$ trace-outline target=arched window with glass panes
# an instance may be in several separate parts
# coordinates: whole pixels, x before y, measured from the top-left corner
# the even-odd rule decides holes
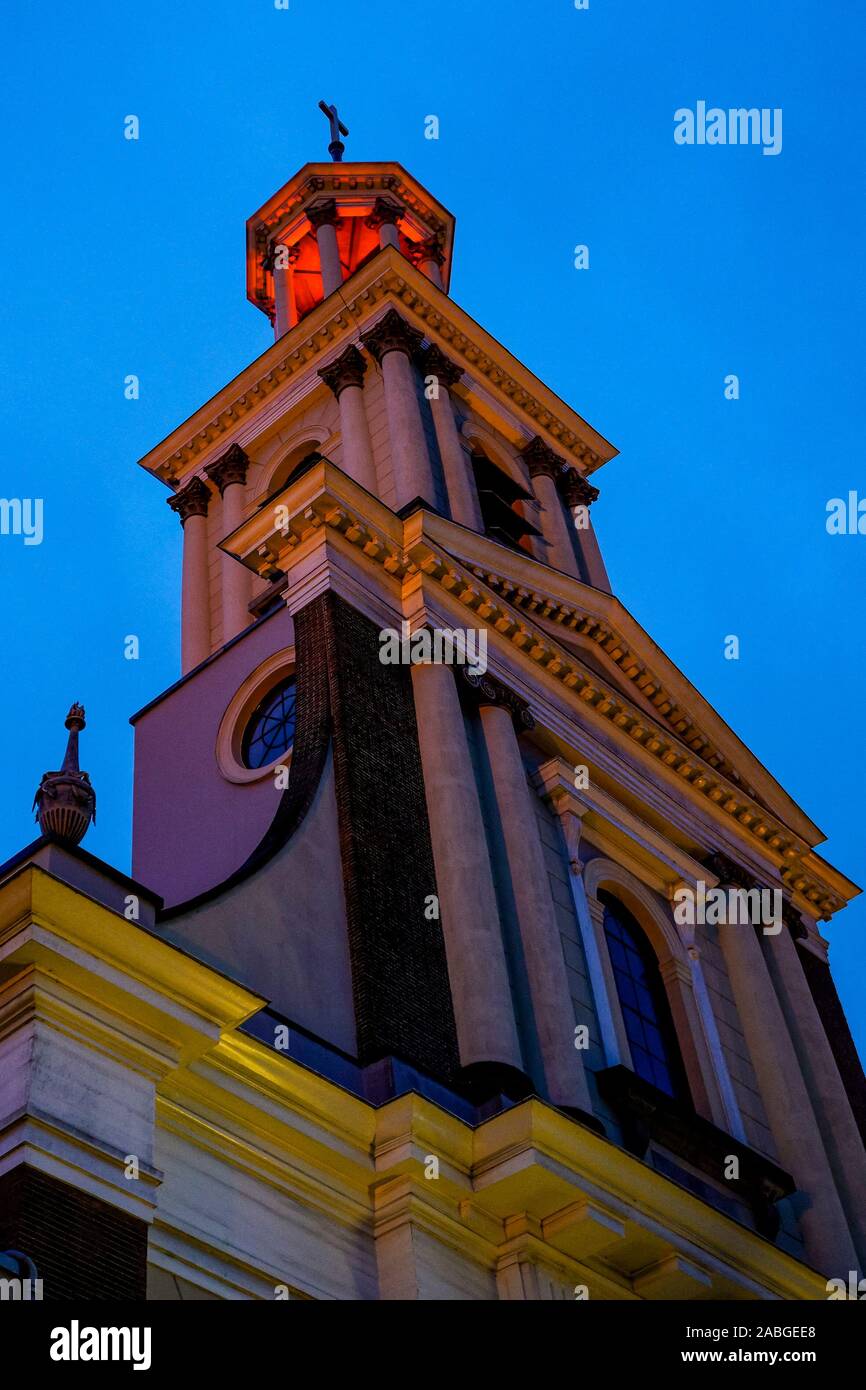
[[[673,1098],[688,1102],[690,1098],[683,1061],[664,984],[655,952],[637,920],[614,895],[602,890],[597,895],[604,908],[604,931],[618,999],[631,1055],[632,1070],[641,1078]]]

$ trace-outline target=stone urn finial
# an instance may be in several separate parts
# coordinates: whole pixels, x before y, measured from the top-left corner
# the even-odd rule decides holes
[[[90,824],[96,817],[96,798],[88,774],[79,770],[78,735],[86,726],[84,706],[74,702],[64,723],[69,732],[66,753],[60,771],[45,772],[33,801],[42,834],[76,846],[83,838]]]

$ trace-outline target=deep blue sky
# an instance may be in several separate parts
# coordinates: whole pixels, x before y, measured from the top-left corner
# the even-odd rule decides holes
[[[29,806],[42,770],[59,765],[69,702],[87,704],[84,762],[99,793],[99,821],[86,847],[122,868],[129,867],[132,737],[128,716],[177,677],[181,532],[161,489],[135,461],[270,344],[268,321],[244,299],[244,220],[306,160],[326,157],[326,126],[316,102],[336,99],[351,131],[346,158],[399,159],[458,216],[453,297],[622,451],[595,479],[603,491],[594,515],[616,590],[628,607],[828,835],[825,854],[855,880],[866,882],[862,821],[866,663],[860,630],[866,538],[826,535],[826,500],[866,486],[863,464],[864,25],[859,5],[740,0],[710,7],[687,1],[592,0],[587,12],[567,0],[439,0],[433,5],[295,0],[282,12],[269,0],[35,6],[19,1],[5,5],[0,29],[5,71],[0,93],[3,189],[0,495],[45,498],[45,541],[38,547],[0,536],[6,679],[0,740],[0,859],[34,835]],[[697,103],[783,108],[783,152],[773,159],[752,148],[675,146],[673,111]],[[866,901],[860,899],[829,928],[836,979],[862,1048],[866,1050]],[[574,244],[590,245],[590,271],[573,269]],[[741,400],[724,400],[725,374],[741,377]],[[141,376],[141,400],[124,400],[126,374]],[[123,139],[125,115],[141,118],[140,142]],[[140,637],[140,661],[123,659],[124,636]],[[738,634],[742,659],[724,660],[723,639]],[[427,114],[440,117],[439,142],[424,140]]]

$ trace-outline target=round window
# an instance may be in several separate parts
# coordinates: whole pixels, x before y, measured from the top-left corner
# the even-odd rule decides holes
[[[268,692],[250,716],[242,738],[241,751],[242,761],[247,768],[256,769],[267,767],[286,753],[293,743],[296,718],[296,682],[293,676],[282,681]]]

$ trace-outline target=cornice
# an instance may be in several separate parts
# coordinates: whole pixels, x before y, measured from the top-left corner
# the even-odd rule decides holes
[[[411,210],[418,220],[435,232],[440,231],[444,234],[453,224],[453,216],[395,161],[364,164],[344,162],[339,165],[309,163],[258,211],[248,222],[271,232],[284,224],[314,196],[346,196],[373,197],[376,202],[382,192],[392,197],[383,200],[396,202]]]
[[[135,1008],[149,1029],[159,1017],[161,1032],[175,1037],[182,1057],[197,1055],[214,1045],[223,1030],[236,1027],[263,1006],[264,1000],[219,972],[198,961],[143,926],[130,921],[35,865],[25,865],[0,885],[0,955],[26,963],[43,965],[59,978],[67,977],[75,986],[85,976],[100,980],[100,997],[105,1007]]]
[[[805,840],[755,799],[755,795],[679,705],[673,705],[648,667],[632,653],[612,621],[589,611],[577,596],[596,602],[598,593],[574,582],[568,604],[505,579],[487,566],[462,562],[445,547],[450,536],[459,537],[463,530],[421,510],[402,521],[324,459],[223,541],[222,547],[261,573],[264,566],[291,567],[290,553],[321,530],[335,532],[398,581],[413,581],[423,574],[534,665],[581,700],[586,713],[604,721],[619,739],[631,740],[698,799],[709,803],[780,868],[783,886],[800,894],[805,911],[825,918],[845,905],[846,897],[804,863],[810,849]],[[623,696],[617,688],[584,665],[532,619],[558,612],[567,628],[590,635],[645,696],[652,686],[656,718]],[[284,531],[276,531],[273,512],[284,506],[290,517]],[[473,541],[498,559],[501,547],[476,536]],[[609,599],[609,608],[617,610],[616,600]],[[539,573],[545,568],[529,560]]]
[[[359,326],[373,323],[388,302],[395,306],[403,317],[414,316],[417,326],[463,370],[483,383],[504,410],[515,414],[531,436],[538,433],[587,473],[614,457],[616,450],[392,246],[385,246],[326,299],[145,456],[139,463],[171,487],[201,465],[213,450],[236,440],[247,447],[256,439],[252,423],[258,410],[289,382],[314,369],[339,344],[356,340]]]

